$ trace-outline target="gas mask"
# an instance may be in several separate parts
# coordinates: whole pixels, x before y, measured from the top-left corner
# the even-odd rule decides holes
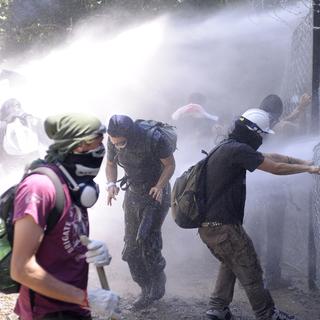
[[[89,151],[85,153],[70,153],[63,162],[57,164],[59,168],[67,180],[71,196],[75,204],[84,208],[90,208],[95,204],[99,196],[99,186],[92,180],[97,176],[105,153],[105,147],[101,144],[98,148]]]

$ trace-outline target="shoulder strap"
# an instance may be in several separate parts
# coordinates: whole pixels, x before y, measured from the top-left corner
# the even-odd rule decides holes
[[[231,142],[231,139],[226,139],[222,141],[207,154],[205,161],[205,166],[208,163],[209,159],[221,146]]]
[[[59,177],[54,171],[54,170],[48,167],[44,166],[39,166],[34,169],[23,177],[25,178],[30,175],[35,174],[43,174],[49,177],[53,184],[55,188],[56,194],[56,198],[55,205],[49,213],[47,219],[47,227],[44,234],[48,234],[53,228],[59,220],[62,214],[65,204],[65,197],[63,187]],[[34,309],[35,303],[35,292],[31,289],[29,289],[29,297],[32,310]]]
[[[42,166],[32,170],[30,174],[38,173],[39,174],[43,174],[49,177],[50,179],[53,183],[55,188],[56,194],[56,198],[55,205],[49,214],[47,220],[47,227],[45,232],[46,234],[51,231],[60,218],[62,214],[65,204],[65,197],[63,188],[60,179],[53,169],[52,169],[48,167]]]

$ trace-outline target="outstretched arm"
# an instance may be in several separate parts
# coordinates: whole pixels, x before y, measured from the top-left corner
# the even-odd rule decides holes
[[[263,153],[263,156],[275,162],[281,163],[294,164],[308,165],[312,165],[313,162],[308,160],[304,160],[288,156],[274,153]]]
[[[302,173],[307,172],[309,173],[320,174],[320,167],[301,163],[305,160],[296,159],[285,156],[273,154],[273,158],[267,155],[262,163],[257,169],[271,173],[277,175],[288,175]],[[288,159],[293,159],[300,162],[294,164],[288,163]],[[280,161],[280,157],[284,157],[282,162]],[[274,161],[276,158],[278,161]]]
[[[305,111],[306,107],[310,104],[311,100],[311,96],[306,93],[301,96],[298,106],[287,116],[283,118],[280,122],[283,121],[293,122],[294,121]]]

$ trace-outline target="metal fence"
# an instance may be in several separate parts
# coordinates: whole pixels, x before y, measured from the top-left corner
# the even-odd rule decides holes
[[[282,93],[284,104],[284,115],[290,114],[299,101],[302,94],[307,93],[311,94],[312,90],[312,42],[313,20],[312,9],[298,26],[293,34],[291,46],[291,52],[285,75],[283,80]],[[299,222],[299,224],[293,228],[301,228],[311,236],[313,241],[311,245],[316,247],[310,251],[310,239],[309,240],[309,251],[302,254],[306,259],[303,270],[296,263],[296,267],[308,277],[310,282],[310,267],[314,269],[314,273],[318,287],[320,287],[320,260],[316,253],[320,253],[320,177],[315,175],[309,189],[304,191],[305,195],[304,200],[298,204],[306,212],[310,212],[309,218]],[[311,107],[302,117],[299,128],[301,134],[311,134]],[[320,143],[314,149],[314,160],[315,164],[320,165]],[[308,249],[305,245],[305,241],[308,241],[308,235],[305,235],[303,239],[298,239],[299,243],[304,243],[304,249]],[[293,252],[301,249],[301,246],[295,248],[290,246],[286,248],[288,252]],[[299,237],[299,230],[296,229],[296,237]],[[297,252],[297,256],[302,255]],[[311,228],[308,227],[311,222]],[[308,267],[307,260],[309,263],[309,270]],[[310,197],[307,195],[311,193]],[[315,257],[312,256],[314,252]]]

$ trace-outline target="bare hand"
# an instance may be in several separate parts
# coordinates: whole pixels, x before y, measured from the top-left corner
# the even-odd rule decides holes
[[[304,110],[311,102],[311,96],[308,94],[306,93],[302,95],[300,99],[299,105],[299,109]]]
[[[162,199],[162,195],[163,193],[162,188],[160,188],[156,186],[150,189],[149,195],[150,195],[157,201],[161,203]]]
[[[115,185],[111,186],[107,189],[108,194],[107,197],[107,205],[112,206],[112,200],[116,200],[116,194],[117,196],[119,192],[119,188]]]
[[[310,168],[308,172],[312,174],[320,174],[320,167],[318,166],[310,166]]]

